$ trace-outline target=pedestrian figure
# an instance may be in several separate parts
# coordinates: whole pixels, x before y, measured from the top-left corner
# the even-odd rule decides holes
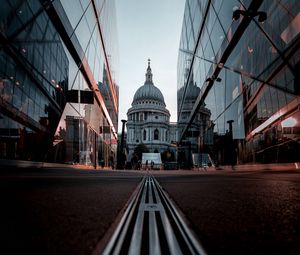
[[[114,168],[114,157],[112,153],[109,158],[110,165],[113,170]]]
[[[136,153],[134,153],[131,159],[131,161],[132,169],[136,170],[138,167],[138,155],[137,157]]]
[[[152,160],[151,162],[151,170],[152,170],[154,166],[154,162]]]
[[[146,170],[148,170],[148,161],[147,159],[145,165],[146,163]]]

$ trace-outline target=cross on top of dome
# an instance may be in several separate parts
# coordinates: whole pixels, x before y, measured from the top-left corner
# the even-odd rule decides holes
[[[148,66],[146,74],[146,79],[145,84],[148,83],[153,84],[152,78],[153,74],[152,76],[152,71],[150,65],[150,58],[148,58]]]

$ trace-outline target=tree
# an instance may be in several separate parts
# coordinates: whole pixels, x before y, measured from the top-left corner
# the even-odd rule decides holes
[[[140,161],[142,158],[142,153],[148,153],[149,151],[149,150],[145,144],[141,143],[137,145],[134,150],[134,152],[138,157]]]
[[[161,153],[161,158],[163,162],[166,162],[175,161],[175,157],[174,152],[169,149],[165,150],[165,151]]]

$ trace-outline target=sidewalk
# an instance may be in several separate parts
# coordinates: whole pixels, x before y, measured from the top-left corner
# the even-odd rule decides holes
[[[194,168],[189,170],[185,169],[178,169],[178,171],[185,172],[212,172],[233,171],[245,171],[266,170],[278,171],[287,170],[300,170],[300,162],[296,162],[294,163],[281,163],[263,164],[259,163],[253,164],[244,164],[232,166],[230,165],[223,165],[216,167],[217,166]],[[170,171],[175,171],[173,170],[167,170],[167,172]]]
[[[79,169],[96,170],[112,170],[111,167],[103,167],[97,166],[97,169],[96,169],[92,166],[87,165],[73,164],[54,163],[44,162],[29,161],[21,160],[14,160],[0,159],[0,169],[7,167],[29,168],[66,168]]]
[[[282,163],[262,164],[247,164],[237,165],[233,166],[233,167],[228,165],[224,166],[220,166],[215,168],[217,170],[236,170],[240,171],[245,170],[295,170],[300,169],[300,162],[295,162],[297,163]]]
[[[256,163],[258,164],[248,164],[236,165],[233,167],[229,165],[214,167],[205,167],[207,168],[202,167],[198,169],[195,168],[190,170],[183,169],[173,170],[165,170],[153,171],[156,172],[185,171],[183,172],[196,171],[194,172],[202,171],[206,172],[227,170],[228,171],[234,171],[265,170],[300,170],[300,161],[295,163],[282,163],[262,164]],[[3,169],[5,167],[33,168],[69,168],[78,169],[97,170],[112,170],[112,167],[103,167],[97,166],[97,169],[92,166],[87,165],[73,164],[75,165],[69,164],[56,163],[42,162],[29,161],[19,160],[14,160],[0,159],[0,169]],[[128,171],[133,171],[132,169]]]

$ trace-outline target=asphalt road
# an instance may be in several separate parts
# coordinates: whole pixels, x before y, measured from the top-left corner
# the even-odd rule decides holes
[[[112,233],[112,225],[116,220],[117,216],[121,214],[129,198],[140,182],[144,173],[131,171],[83,170],[51,168],[31,169],[2,169],[0,173],[0,237],[1,243],[0,254],[89,254]],[[271,171],[225,171],[221,171],[156,171],[152,172],[162,186],[168,193],[185,215],[206,251],[210,254],[300,254],[300,170]]]
[[[126,172],[99,171],[66,169],[9,169],[0,171],[0,201],[1,205],[0,214],[0,254],[90,254],[111,226],[142,178],[141,174]]]
[[[169,174],[156,174],[156,178],[182,211],[191,224],[207,254],[300,254],[300,171],[296,170],[274,171],[267,171],[226,171],[204,172],[197,174],[183,174],[177,175]]]

